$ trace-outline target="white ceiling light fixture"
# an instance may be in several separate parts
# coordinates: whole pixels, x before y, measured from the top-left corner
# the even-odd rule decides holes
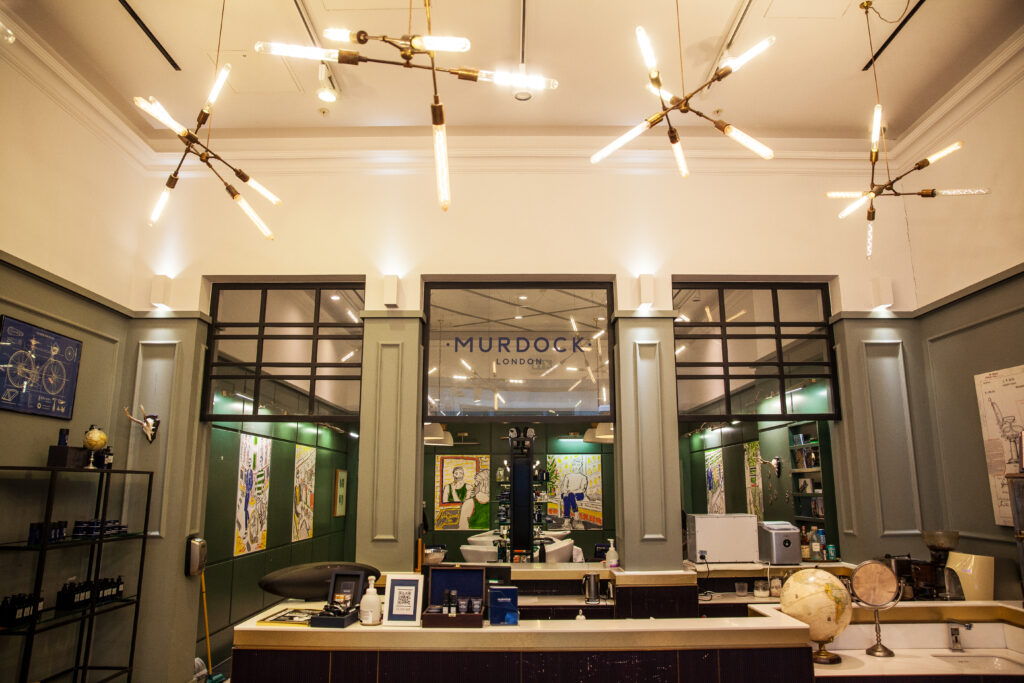
[[[254,47],[257,52],[291,58],[308,59],[356,66],[363,63],[373,63],[427,70],[432,73],[433,99],[430,109],[434,146],[435,174],[438,202],[443,211],[447,211],[451,202],[446,126],[444,111],[437,88],[437,72],[450,73],[461,80],[490,82],[521,88],[526,84],[532,89],[554,89],[559,84],[555,80],[523,73],[511,73],[481,70],[463,67],[449,68],[437,66],[435,59],[435,52],[467,52],[471,45],[469,38],[454,36],[436,36],[432,34],[431,7],[430,0],[424,0],[427,31],[425,35],[413,34],[411,30],[412,8],[410,3],[410,33],[396,38],[385,34],[373,35],[364,30],[355,31],[343,28],[328,28],[322,33],[326,39],[338,42],[365,45],[372,40],[384,43],[398,50],[401,61],[368,57],[355,50],[323,48],[264,41],[257,42]],[[426,56],[429,64],[414,61],[417,56]]]
[[[691,113],[712,123],[720,132],[746,147],[762,158],[771,159],[774,155],[771,149],[725,121],[713,118],[690,106],[691,100],[715,83],[735,72],[752,59],[766,50],[775,42],[774,36],[765,38],[739,57],[725,60],[714,72],[710,78],[695,90],[680,97],[674,95],[662,87],[661,75],[650,39],[642,26],[636,26],[636,37],[648,74],[649,81],[648,88],[659,98],[661,109],[650,116],[591,156],[590,160],[593,165],[598,163],[629,142],[664,120],[668,127],[668,137],[675,162],[682,177],[688,177],[690,173],[683,152],[679,136],[669,117],[670,112],[675,111],[681,114]]]
[[[430,445],[444,440],[446,432],[440,423],[425,423],[423,430],[423,440],[425,444]]]
[[[891,21],[883,18],[870,0],[866,0],[858,5],[864,11],[871,57],[869,62],[875,86],[876,103],[872,111],[870,161],[871,169],[868,189],[863,191],[832,191],[825,194],[828,198],[855,199],[837,215],[841,220],[866,205],[867,229],[866,258],[871,258],[872,252],[873,224],[876,215],[874,200],[882,196],[918,196],[928,198],[939,196],[967,196],[988,194],[989,190],[985,188],[940,190],[934,188],[915,191],[899,191],[894,185],[912,172],[921,170],[962,148],[962,141],[957,141],[925,158],[918,161],[908,170],[894,177],[889,172],[887,149],[882,114],[882,107],[878,82],[871,28],[870,12],[874,11],[877,16],[887,23],[895,23],[904,17]],[[881,142],[882,156],[885,163],[886,174],[884,179],[876,180],[876,166],[879,160],[879,142]]]
[[[638,308],[642,310],[650,309],[654,301],[654,278],[653,274],[641,274],[637,277],[638,283]]]
[[[12,44],[16,41],[16,37],[14,33],[0,21],[0,42],[8,44]]]
[[[170,291],[172,280],[168,275],[155,275],[152,280],[151,287],[151,305],[159,310],[170,310]]]
[[[327,65],[324,63],[320,63],[318,69],[318,80],[320,86],[317,91],[317,98],[326,103],[332,103],[336,102],[338,98],[338,94],[332,79],[327,70]]]

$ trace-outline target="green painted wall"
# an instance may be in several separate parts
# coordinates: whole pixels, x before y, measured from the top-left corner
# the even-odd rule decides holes
[[[232,627],[282,598],[259,590],[258,580],[267,573],[289,566],[324,560],[354,560],[357,440],[348,433],[343,434],[324,426],[305,423],[214,423],[211,427],[205,534],[208,545],[208,565],[206,571],[207,604],[213,662],[222,662],[230,657]],[[235,508],[238,482],[238,459],[241,433],[255,434],[272,440],[267,540],[267,549],[237,557],[233,556]],[[317,447],[315,481],[313,538],[304,541],[291,542],[292,489],[296,444]],[[335,469],[348,470],[346,516],[333,517]],[[200,608],[196,653],[205,660],[203,614]]]
[[[423,496],[429,529],[424,539],[426,545],[445,545],[448,550],[445,561],[463,561],[459,546],[466,544],[468,537],[481,531],[433,531],[434,507],[434,484],[436,455],[491,455],[491,526],[496,528],[498,483],[496,479],[497,468],[510,456],[507,435],[510,424],[477,424],[447,425],[457,444],[452,447],[425,447],[423,468]],[[582,435],[591,423],[574,424],[532,424],[536,432],[534,451],[535,460],[545,463],[547,454],[576,453],[585,454],[602,453],[602,512],[605,528],[600,530],[575,530],[569,535],[582,550],[589,561],[593,556],[594,545],[614,537],[615,514],[613,444],[593,444],[562,438],[573,432]],[[479,445],[458,445],[459,440],[479,442]]]

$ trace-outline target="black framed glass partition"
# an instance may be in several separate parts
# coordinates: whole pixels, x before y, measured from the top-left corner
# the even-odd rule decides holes
[[[425,305],[427,316],[424,373],[424,415],[426,420],[465,421],[528,417],[535,421],[558,421],[588,419],[604,422],[614,421],[612,330],[609,323],[613,289],[610,282],[530,282],[486,284],[447,282],[426,284]]]
[[[363,282],[308,283],[214,283],[211,301],[211,322],[203,387],[202,420],[244,420],[248,422],[273,422],[307,420],[322,422],[358,421],[359,410],[363,328],[359,314],[365,304]]]
[[[678,411],[681,419],[693,421],[746,420],[838,419],[839,409],[828,289],[825,283],[716,283],[675,281],[673,294]]]

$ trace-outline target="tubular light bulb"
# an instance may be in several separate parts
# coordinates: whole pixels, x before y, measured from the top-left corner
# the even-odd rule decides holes
[[[210,92],[204,109],[207,109],[213,105],[217,99],[226,81],[231,70],[231,64],[225,64],[220,70],[216,79]]]
[[[689,323],[691,320],[690,318],[681,312],[680,311],[676,320],[681,322],[685,322]]]
[[[347,309],[347,314],[349,317],[353,322],[358,324],[360,321],[359,317],[350,309]]]
[[[835,199],[837,198],[854,199],[861,197],[865,194],[863,191],[830,191],[826,193],[826,197]]]
[[[872,147],[871,148],[872,152],[877,152],[881,129],[882,109],[882,104],[876,104],[874,108],[871,138]]]
[[[472,367],[468,364],[468,362],[463,359],[459,359],[461,363],[467,370],[472,371]]]
[[[555,90],[558,86],[558,81],[542,76],[516,72],[497,71],[479,70],[477,81],[491,82],[503,86],[509,86],[536,91],[543,90]]]
[[[280,205],[283,201],[256,180],[250,176],[246,182],[246,184],[260,194],[274,205]]]
[[[410,42],[413,48],[418,50],[440,52],[467,52],[471,46],[470,40],[464,37],[450,36],[435,36],[428,35],[424,36],[413,36]]]
[[[433,128],[435,171],[439,204],[443,211],[447,211],[451,201],[446,133],[443,109],[443,105],[438,102],[431,105]]]
[[[348,352],[345,356],[341,358],[339,362],[345,362],[352,357],[355,353],[354,349],[353,351]]]
[[[682,100],[663,88],[657,88],[654,84],[649,82],[647,85],[648,90],[659,97],[664,101],[671,104]]]
[[[771,160],[774,156],[773,151],[768,147],[730,124],[726,124],[721,130],[725,134],[740,144],[746,147],[765,160]]]
[[[147,99],[139,97],[134,97],[133,102],[141,109],[180,136],[185,136],[188,132],[187,128],[173,119],[157,100],[152,96]]]
[[[255,44],[254,49],[260,53],[267,53],[278,56],[307,59],[317,61],[332,61],[337,62],[339,53],[338,49],[327,49],[310,46],[304,46],[273,42],[261,42]]]
[[[262,233],[264,237],[270,240],[274,240],[274,235],[261,218],[241,195],[236,193],[235,200],[238,205]]]
[[[868,222],[866,228],[866,258],[870,259],[872,255],[873,251],[873,223]]]
[[[333,90],[327,86],[323,86],[317,90],[317,98],[326,103],[332,103],[337,100],[337,96]]]
[[[872,199],[876,196],[874,192],[868,192],[855,201],[850,204],[839,213],[838,217],[841,219],[846,217]]]
[[[725,67],[730,67],[733,73],[737,72],[740,68],[773,45],[776,39],[775,36],[769,36],[756,44],[738,57],[726,60],[722,66]]]
[[[153,210],[149,219],[149,225],[152,226],[158,221],[169,199],[171,188],[169,187],[165,187],[162,192]]]
[[[575,320],[573,316],[571,314],[569,319],[572,329],[574,333],[578,333],[578,328]]]
[[[645,120],[624,134],[590,157],[590,162],[594,164],[598,163],[620,148],[646,131],[653,125],[649,120]]]
[[[944,196],[958,196],[981,195],[986,195],[990,193],[989,189],[985,188],[975,188],[973,189],[965,188],[959,189],[952,189],[936,190],[936,194]]]
[[[945,148],[927,157],[927,161],[931,164],[962,148],[963,146],[962,141],[958,141]]]
[[[677,131],[673,128],[669,128],[669,134],[670,146],[677,166],[683,178],[689,177],[689,170],[683,152],[680,140]]]
[[[329,40],[339,42],[352,43],[352,31],[340,28],[328,28],[323,31],[323,37]]]
[[[657,63],[652,44],[645,30],[642,26],[637,26],[635,32],[639,47],[646,67],[649,71],[653,71],[657,70]]]
[[[16,38],[14,33],[4,25],[0,22],[0,40],[9,44],[13,44],[15,42]]]

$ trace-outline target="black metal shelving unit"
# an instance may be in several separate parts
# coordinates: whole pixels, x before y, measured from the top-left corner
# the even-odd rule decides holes
[[[107,544],[138,541],[139,545],[138,573],[135,595],[99,602],[94,592],[87,606],[71,610],[43,609],[31,623],[0,630],[0,637],[20,637],[24,639],[17,679],[20,683],[28,683],[34,641],[37,634],[74,624],[78,626],[75,657],[72,666],[37,680],[42,682],[63,680],[101,682],[124,677],[128,682],[132,679],[142,586],[152,487],[153,472],[143,470],[0,466],[0,473],[47,473],[48,477],[43,529],[48,529],[52,519],[58,481],[61,476],[77,475],[96,478],[96,494],[93,512],[94,519],[100,519],[100,529],[105,529],[113,475],[121,475],[126,488],[129,476],[145,477],[146,485],[145,507],[141,531],[126,534],[52,542],[45,532],[40,543],[33,544],[23,541],[0,544],[0,554],[32,552],[37,554],[33,594],[42,595],[47,554],[74,548],[89,548],[87,579],[95,582],[100,576],[104,548]],[[133,608],[132,627],[127,661],[121,666],[93,665],[91,661],[95,621],[98,616],[126,608]],[[89,673],[99,674],[101,678],[90,678]]]

